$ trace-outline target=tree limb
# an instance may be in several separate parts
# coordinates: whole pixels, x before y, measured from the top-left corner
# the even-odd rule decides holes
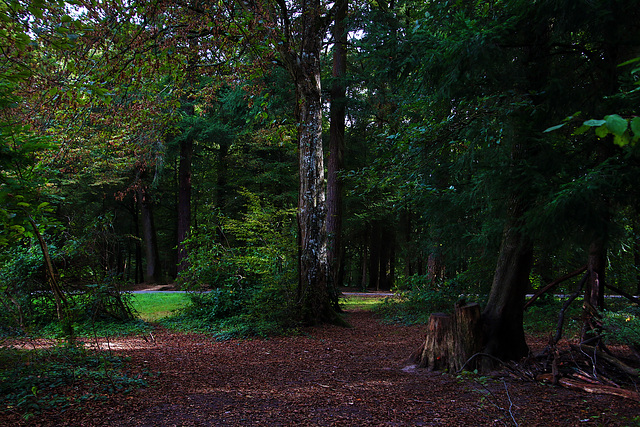
[[[640,298],[635,297],[618,288],[613,286],[606,283],[605,282],[605,287],[609,288],[610,289],[634,303],[640,305]]]
[[[526,302],[523,309],[526,310],[536,299],[556,286],[560,283],[569,279],[583,272],[587,269],[587,265],[585,265],[580,268],[568,274],[557,279],[545,286],[541,289]]]

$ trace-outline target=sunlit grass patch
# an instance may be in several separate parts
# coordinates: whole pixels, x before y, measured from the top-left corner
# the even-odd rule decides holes
[[[361,296],[349,296],[341,298],[340,303],[341,307],[345,310],[361,310],[366,311],[371,310],[378,305],[383,301],[382,299],[377,297]]]
[[[148,322],[153,322],[172,315],[176,310],[184,307],[188,304],[189,300],[188,296],[184,293],[141,293],[137,294],[133,294],[132,301],[132,305],[142,320]]]

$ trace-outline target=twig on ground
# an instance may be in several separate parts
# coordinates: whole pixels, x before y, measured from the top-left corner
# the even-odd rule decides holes
[[[516,420],[512,411],[513,406],[513,402],[510,396],[507,386],[506,381],[503,380],[503,383],[505,390],[509,403],[509,407],[508,411],[515,426],[518,427],[519,425]]]

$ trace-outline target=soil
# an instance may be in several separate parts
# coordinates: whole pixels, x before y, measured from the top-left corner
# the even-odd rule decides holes
[[[352,311],[345,314],[352,328],[325,326],[306,330],[299,336],[217,342],[207,335],[178,333],[157,327],[151,335],[110,340],[109,347],[113,353],[130,357],[131,374],[147,377],[149,386],[127,395],[114,395],[104,402],[89,402],[83,408],[41,415],[24,422],[16,414],[0,414],[0,425],[61,426],[285,426],[294,425],[317,426],[548,426],[628,426],[640,419],[640,406],[637,402],[613,396],[590,394],[522,380],[501,372],[481,377],[470,375],[458,376],[418,369],[408,362],[408,357],[424,340],[424,326],[407,326],[384,324],[367,311]],[[532,337],[532,346],[541,345]]]

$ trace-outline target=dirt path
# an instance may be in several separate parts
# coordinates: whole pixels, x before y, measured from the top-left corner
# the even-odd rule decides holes
[[[122,426],[287,426],[291,425],[326,426],[480,426],[502,425],[551,426],[629,425],[631,417],[640,415],[637,404],[616,397],[589,395],[508,378],[463,379],[413,368],[407,364],[407,357],[421,342],[424,328],[380,324],[369,312],[352,312],[347,315],[353,327],[348,329],[330,326],[306,331],[304,336],[218,342],[205,335],[188,335],[162,330],[154,332],[155,342],[147,342],[141,338],[129,338],[110,344],[114,351],[132,357],[131,364],[134,369],[153,373],[149,387],[127,396],[117,396],[79,411],[69,411],[64,414],[46,414],[30,421],[27,425]]]

